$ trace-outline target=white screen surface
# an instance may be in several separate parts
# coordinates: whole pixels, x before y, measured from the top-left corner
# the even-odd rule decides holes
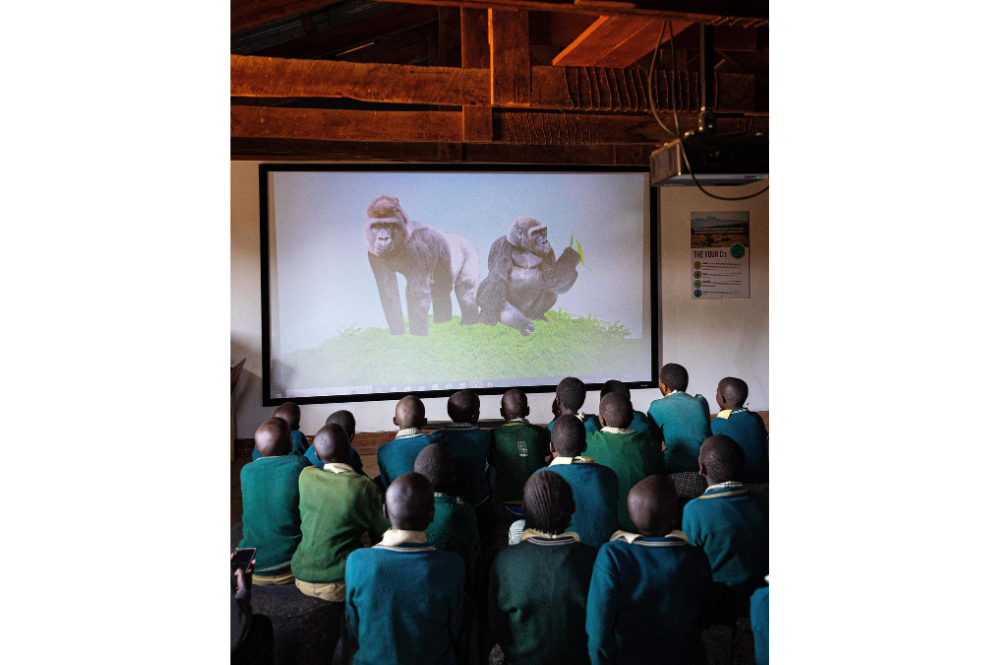
[[[590,173],[531,172],[273,171],[268,174],[268,288],[270,395],[272,399],[523,386],[553,385],[569,374],[592,384],[611,378],[627,381],[651,380],[651,307],[648,175],[638,172]],[[455,242],[474,251],[464,259],[463,274],[475,274],[474,295],[486,281],[507,287],[506,304],[525,314],[534,328],[528,332],[504,323],[461,325],[462,311],[455,289],[451,288],[451,319],[438,321],[432,304],[427,314],[426,334],[412,334],[407,276],[395,274],[404,326],[402,334],[393,334],[370,259],[366,222],[369,205],[381,196],[394,196],[409,222],[418,222],[447,238],[455,257]],[[574,281],[540,317],[528,310],[520,281],[542,273],[543,267],[513,265],[517,276],[490,271],[489,256],[498,239],[506,238],[515,219],[530,217],[543,224],[557,260],[572,240],[574,250],[582,250]]]

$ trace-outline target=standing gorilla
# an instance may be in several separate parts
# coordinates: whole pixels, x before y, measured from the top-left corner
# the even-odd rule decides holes
[[[429,331],[428,312],[433,305],[434,323],[449,322],[452,317],[451,291],[453,286],[460,305],[462,326],[478,322],[478,309],[474,300],[479,279],[479,256],[470,240],[454,234],[440,232],[420,222],[409,220],[401,208],[397,197],[379,196],[368,207],[364,230],[370,264],[376,280],[383,308],[391,334],[404,334],[404,324],[396,273],[402,273],[407,280],[406,295],[410,334],[427,335]]]
[[[566,293],[574,284],[578,276],[575,270],[581,256],[571,248],[566,248],[558,261],[547,237],[547,227],[534,218],[522,217],[512,223],[506,236],[498,238],[491,247],[488,259],[489,274],[479,287],[476,299],[480,307],[480,321],[492,326],[499,322],[516,329],[525,337],[536,328],[531,319],[547,320],[544,315],[555,304],[558,294]]]

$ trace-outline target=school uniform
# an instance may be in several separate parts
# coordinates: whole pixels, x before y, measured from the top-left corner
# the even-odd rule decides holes
[[[507,548],[498,554],[491,570],[488,594],[488,616],[490,628],[510,665],[589,665],[586,637],[587,597],[597,550],[583,542],[572,532],[550,535],[529,530],[517,545]]]
[[[493,484],[499,502],[506,505],[519,506],[523,501],[524,484],[535,471],[545,466],[545,459],[549,454],[548,444],[549,438],[547,431],[541,428],[530,424],[522,417],[510,421],[492,431],[492,446],[489,458],[494,477]]]
[[[764,578],[768,573],[768,496],[750,492],[740,482],[731,481],[709,486],[702,496],[687,503],[683,512],[682,529],[692,544],[702,548],[710,561],[714,581],[725,584],[733,590],[738,616],[749,617],[749,599],[753,591],[765,585]]]
[[[601,428],[600,422],[597,416],[592,414],[585,414],[581,412],[576,414],[571,414],[578,418],[584,425],[587,433],[599,431]],[[550,433],[552,431],[555,421],[559,418],[555,418],[548,424],[547,429]]]
[[[607,427],[599,431],[587,435],[587,455],[616,473],[618,481],[618,520],[621,528],[630,531],[635,531],[635,526],[628,514],[627,505],[628,494],[637,483],[648,476],[665,473],[664,463],[657,444],[647,436],[639,434],[628,428],[623,429]]]
[[[254,582],[265,581],[278,576],[280,583],[291,583],[290,572],[291,559],[301,539],[299,504],[299,474],[310,465],[302,455],[285,455],[260,458],[247,464],[241,469],[240,478],[243,507],[243,537],[239,544],[240,548],[257,548]]]
[[[399,431],[394,439],[379,447],[377,451],[377,462],[383,487],[387,488],[395,478],[413,471],[416,458],[423,449],[430,443],[430,439],[418,428],[404,428]]]
[[[676,530],[664,537],[645,537],[623,532],[616,533],[613,541],[600,547],[594,567],[588,598],[586,628],[591,664],[598,665],[608,663],[644,665],[650,663],[704,664],[705,654],[699,634],[706,624],[712,581],[710,564],[704,552],[686,541],[682,532]]]
[[[476,509],[485,504],[490,495],[490,489],[487,477],[488,458],[492,440],[490,432],[468,423],[455,423],[447,425],[431,434],[430,443],[443,443],[450,451],[453,458],[456,480],[451,493],[460,497]]]
[[[471,561],[479,538],[476,516],[474,509],[460,498],[449,494],[434,492],[435,515],[433,520],[426,530],[427,543],[439,551],[453,552],[459,554],[468,565]]]
[[[757,590],[752,594],[750,602],[750,616],[753,635],[755,660],[756,665],[768,665],[769,659],[769,586]]]
[[[662,433],[659,427],[651,420],[647,414],[641,411],[635,410],[633,413],[633,418],[628,427],[636,432],[649,436],[651,440],[658,442],[662,442]]]
[[[294,455],[304,455],[309,446],[308,442],[304,434],[299,430],[291,430],[292,447],[289,454]],[[255,461],[263,456],[260,453],[255,447],[252,453],[252,461]]]
[[[697,458],[703,441],[711,435],[709,406],[706,399],[699,394],[692,396],[680,391],[675,391],[661,399],[653,401],[649,409],[649,417],[661,431],[664,446],[663,455],[667,473],[698,472]]]
[[[357,451],[352,447],[350,451],[350,457],[347,463],[351,466],[354,471],[362,475],[366,475],[363,470],[363,463]],[[304,457],[309,460],[312,466],[322,469],[326,463],[319,459],[315,451],[314,445],[310,445],[304,454]]]
[[[769,482],[769,474],[768,433],[763,421],[758,413],[749,411],[746,407],[733,410],[723,410],[711,422],[711,431],[713,435],[727,435],[738,443],[745,453],[746,461],[743,482],[750,484],[763,484]]]
[[[357,665],[407,665],[416,663],[434,665],[455,665],[457,661],[456,649],[462,620],[465,569],[461,557],[454,553],[438,551],[426,543],[426,532],[389,530],[379,545],[354,551],[348,556],[345,575],[347,589],[345,615],[347,631],[359,647],[352,661]]]
[[[581,541],[596,548],[607,542],[613,533],[619,529],[619,480],[612,468],[596,463],[592,457],[556,457],[545,470],[558,474],[570,485],[576,507],[566,531],[578,533]]]

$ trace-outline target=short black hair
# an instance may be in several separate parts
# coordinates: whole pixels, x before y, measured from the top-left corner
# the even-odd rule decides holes
[[[456,391],[449,399],[447,406],[447,412],[452,421],[457,423],[464,422],[470,422],[475,414],[480,410],[480,401],[478,395],[474,392],[467,389]]]
[[[745,453],[739,444],[727,435],[714,435],[707,438],[702,444],[700,452],[701,461],[708,476],[716,483],[731,481],[741,481],[745,470]]]
[[[278,406],[273,413],[273,417],[281,418],[287,422],[291,428],[293,425],[296,430],[300,422],[301,412],[300,408],[295,402],[285,402]]]
[[[610,392],[601,399],[599,409],[600,415],[604,420],[606,426],[617,428],[627,428],[631,422],[634,416],[634,411],[630,400],[618,392]]]
[[[600,397],[602,398],[607,394],[611,392],[616,392],[622,394],[629,400],[631,396],[629,387],[619,380],[612,379],[605,382],[602,387],[600,393]]]
[[[525,485],[523,507],[526,528],[531,528],[549,534],[556,534],[564,532],[570,523],[575,506],[571,487],[567,481],[558,474],[546,469],[531,476]]]
[[[551,443],[560,457],[576,457],[586,450],[586,429],[584,425],[576,416],[567,414],[559,417],[554,421],[551,436]]]
[[[719,390],[726,400],[726,405],[730,408],[738,408],[744,405],[748,396],[748,386],[746,382],[736,377],[726,377],[719,382]]]
[[[356,431],[356,423],[355,418],[351,412],[346,410],[340,410],[330,415],[326,421],[326,425],[338,424],[344,428],[350,438],[353,439]]]
[[[429,480],[435,492],[446,493],[451,489],[455,476],[453,459],[450,451],[444,444],[434,443],[428,445],[422,449],[416,458],[414,465],[414,471]]]
[[[560,401],[561,405],[572,411],[577,412],[582,408],[586,398],[586,391],[585,384],[579,379],[575,377],[566,377],[557,385],[556,394]]]
[[[660,372],[659,377],[660,382],[669,390],[686,391],[689,380],[687,370],[681,365],[674,363],[668,363],[663,366]]]
[[[502,405],[510,418],[516,418],[525,417],[528,412],[528,400],[526,395],[523,390],[516,388],[512,388],[504,393],[502,400]]]

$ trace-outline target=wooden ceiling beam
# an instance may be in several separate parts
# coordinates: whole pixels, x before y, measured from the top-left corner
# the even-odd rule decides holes
[[[632,0],[628,2],[617,2],[613,0],[377,0],[380,1],[409,4],[491,9],[581,13],[597,16],[632,16],[665,19],[683,19],[697,22],[727,25],[761,25],[766,23],[769,15],[768,0]]]
[[[490,59],[490,82],[491,102],[492,106],[525,107],[530,106],[531,88],[531,70],[528,40],[528,12],[523,10],[511,11],[490,9],[488,16]]]
[[[566,66],[601,67],[623,68],[629,66],[654,49],[663,24],[663,20],[631,17],[614,17],[602,16],[552,60],[552,64]],[[675,35],[693,25],[691,21],[677,20],[672,22]],[[665,43],[670,40],[669,32],[665,31],[660,43]]]
[[[231,0],[231,29],[232,33],[260,26],[270,22],[309,12],[340,2],[342,0]]]

